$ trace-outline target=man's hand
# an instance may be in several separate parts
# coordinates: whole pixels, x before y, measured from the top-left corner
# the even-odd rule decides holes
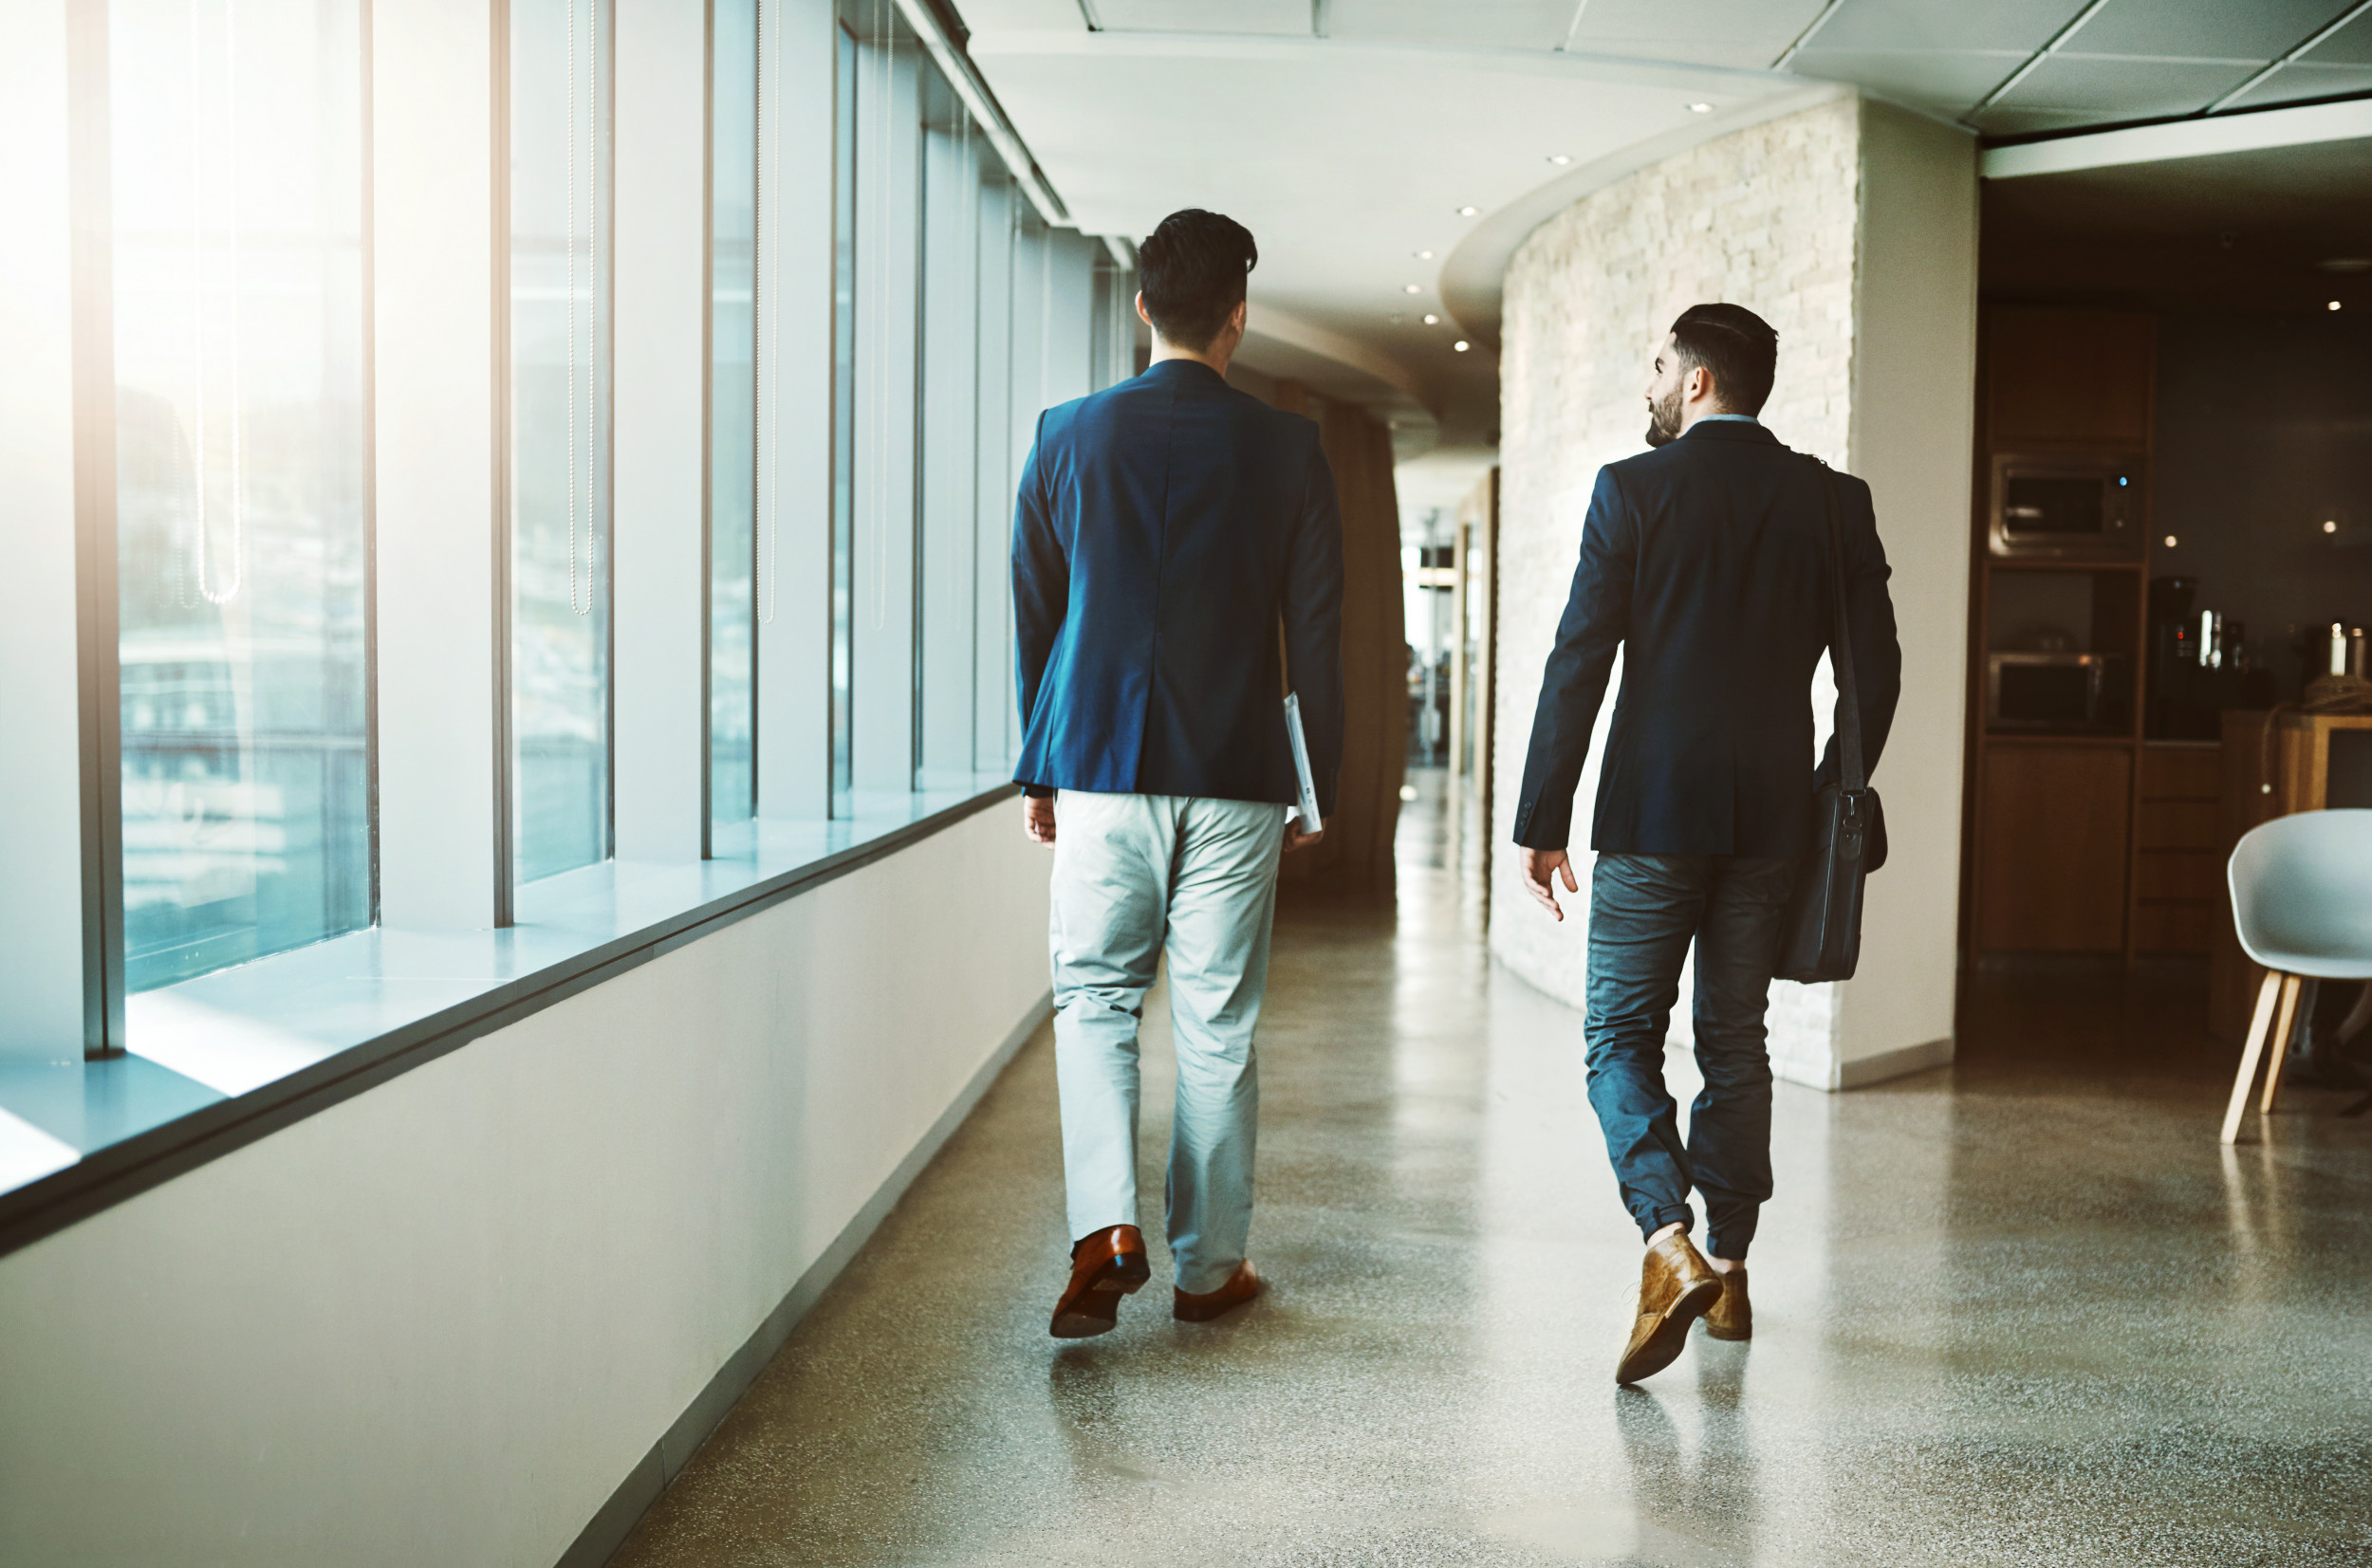
[[[1024,796],[1025,833],[1032,842],[1049,848],[1054,846],[1056,838],[1055,800],[1051,797],[1035,797]]]
[[[1288,819],[1283,844],[1283,852],[1288,854],[1322,840],[1324,832],[1323,821],[1316,831],[1306,831],[1301,818],[1297,814]]]
[[[1524,848],[1520,851],[1523,881],[1529,894],[1561,922],[1565,916],[1556,897],[1553,878],[1560,873],[1566,892],[1578,893],[1578,886],[1566,851],[1563,849],[1546,850]]]

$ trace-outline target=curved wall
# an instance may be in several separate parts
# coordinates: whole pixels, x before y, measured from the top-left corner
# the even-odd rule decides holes
[[[1830,1088],[1949,1058],[1955,941],[1969,478],[1974,378],[1975,149],[1963,135],[1896,110],[1846,98],[1756,125],[1668,157],[1581,200],[1539,227],[1514,253],[1505,280],[1494,823],[1512,821],[1542,668],[1563,608],[1595,474],[1602,464],[1640,452],[1652,354],[1678,312],[1698,301],[1736,301],[1769,319],[1781,338],[1777,383],[1761,417],[1781,440],[1861,474],[1873,485],[1906,651],[1903,714],[1879,777],[1896,843],[1891,867],[1873,882],[1863,976],[1844,987],[1777,986],[1771,1009],[1773,1068],[1788,1079]],[[1550,995],[1580,1006],[1587,917],[1551,923],[1526,897],[1504,842],[1492,855],[1492,950]],[[1596,747],[1579,791],[1575,847],[1584,850],[1597,780]],[[1814,703],[1824,742],[1832,700],[1824,667]],[[1596,746],[1614,706],[1611,687]]]

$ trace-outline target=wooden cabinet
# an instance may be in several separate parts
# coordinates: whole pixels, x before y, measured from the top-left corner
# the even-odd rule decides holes
[[[2141,314],[1996,306],[1988,311],[1989,397],[1987,402],[1988,439],[1995,452],[2037,446],[2145,450],[2150,444],[2154,401],[2156,318]]]
[[[1997,744],[1985,749],[1978,833],[1977,944],[1979,950],[2118,953],[2125,945],[2126,889],[2133,758],[2131,747],[2121,744],[2043,743]]]

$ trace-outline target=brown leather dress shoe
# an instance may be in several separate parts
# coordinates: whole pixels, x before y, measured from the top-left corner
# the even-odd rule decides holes
[[[1677,1231],[1648,1248],[1645,1254],[1637,1320],[1616,1373],[1616,1382],[1628,1386],[1668,1366],[1683,1349],[1691,1321],[1710,1309],[1723,1293],[1722,1282],[1691,1243],[1686,1231]]]
[[[1140,1288],[1151,1277],[1143,1236],[1136,1226],[1121,1226],[1090,1234],[1074,1245],[1071,1278],[1053,1313],[1049,1333],[1059,1338],[1084,1338],[1106,1333],[1115,1327],[1120,1300]]]
[[[1263,1288],[1264,1282],[1251,1263],[1246,1259],[1215,1292],[1198,1294],[1174,1288],[1174,1318],[1182,1321],[1198,1322],[1209,1321],[1252,1300]]]
[[[1751,1338],[1751,1312],[1748,1293],[1746,1268],[1740,1267],[1717,1273],[1723,1289],[1720,1297],[1703,1316],[1707,1331],[1712,1337],[1725,1340],[1743,1341]]]

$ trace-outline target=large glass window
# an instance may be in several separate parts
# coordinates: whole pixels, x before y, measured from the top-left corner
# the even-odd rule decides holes
[[[777,356],[760,353],[757,303],[760,216],[772,228],[768,261],[781,242],[783,213],[759,208],[759,165],[787,152],[780,127],[764,122],[759,95],[760,49],[781,50],[782,23],[756,0],[713,0],[712,72],[710,545],[709,800],[712,821],[722,825],[747,821],[754,813],[755,641],[760,618],[771,618],[780,590],[779,562],[759,559],[758,508],[760,409],[778,409],[785,377]],[[765,493],[779,510],[779,472]]]
[[[367,347],[363,265],[362,9],[360,0],[232,4],[232,0],[115,0],[109,9],[124,931],[127,987],[141,990],[368,925],[373,917],[366,645],[368,524]]]
[[[830,810],[836,818],[848,814],[853,784],[853,638],[856,451],[856,364],[858,333],[857,250],[858,112],[858,44],[845,23],[835,34],[834,226],[831,530],[828,594],[830,625],[829,683]]]
[[[612,15],[607,0],[511,0],[510,8],[510,450],[513,852],[515,879],[525,881],[600,861],[610,853],[611,184]]]
[[[979,542],[974,489],[981,298],[978,293],[980,153],[973,120],[944,83],[934,75],[924,91],[922,360],[917,438],[921,484],[915,659],[918,705],[914,788],[927,790],[957,787],[969,783],[974,767],[975,550]]]

